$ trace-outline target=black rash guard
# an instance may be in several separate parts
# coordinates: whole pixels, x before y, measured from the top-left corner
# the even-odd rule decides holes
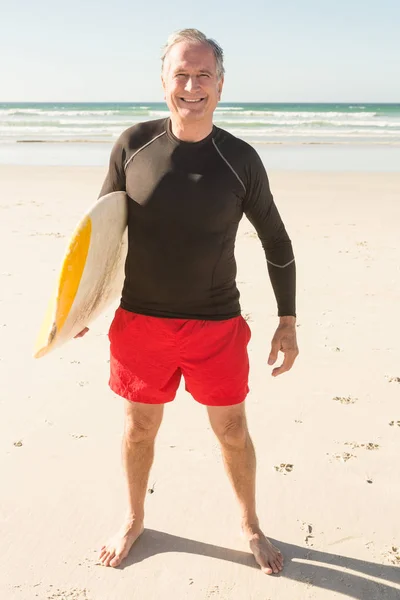
[[[121,305],[126,310],[151,316],[203,320],[223,320],[240,315],[239,292],[236,285],[235,240],[240,219],[245,214],[255,228],[265,251],[271,281],[277,302],[279,316],[295,315],[295,265],[292,245],[274,202],[266,172],[259,156],[252,146],[215,126],[209,136],[199,142],[183,142],[172,134],[169,118],[138,124],[124,131],[113,147],[107,175],[99,196],[115,191],[126,191],[128,198],[128,235],[129,243]]]

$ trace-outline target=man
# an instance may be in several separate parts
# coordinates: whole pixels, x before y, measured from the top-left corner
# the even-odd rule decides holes
[[[144,503],[150,469],[153,461],[154,441],[162,419],[164,404],[174,399],[182,374],[185,378],[186,388],[198,402],[206,405],[212,427],[220,442],[225,467],[241,509],[243,532],[258,563],[265,573],[278,573],[283,567],[283,556],[266,538],[260,528],[255,505],[255,453],[247,428],[244,401],[248,391],[248,362],[247,347],[250,337],[249,326],[240,314],[239,295],[235,281],[234,243],[239,222],[244,212],[256,228],[265,250],[270,277],[278,304],[279,325],[273,339],[268,364],[274,365],[279,351],[284,352],[284,362],[271,373],[276,376],[290,369],[298,353],[295,326],[295,267],[292,246],[273,200],[264,168],[256,152],[251,146],[213,125],[213,113],[220,99],[224,80],[223,53],[218,44],[197,30],[181,30],[169,39],[162,58],[162,83],[171,118],[137,124],[123,133],[112,150],[109,169],[100,195],[124,189],[129,197],[128,222],[129,247],[122,299],[110,329],[111,361],[110,388],[126,399],[126,422],[123,440],[123,459],[129,493],[127,517],[120,531],[101,551],[100,560],[103,565],[115,567],[125,558],[144,528]]]

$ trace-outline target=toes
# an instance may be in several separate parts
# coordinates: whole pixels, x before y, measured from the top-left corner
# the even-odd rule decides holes
[[[270,576],[273,572],[273,565],[272,561],[269,561],[266,556],[264,556],[261,554],[257,555],[259,556],[255,555],[256,560],[262,571]]]
[[[281,569],[278,563],[276,562],[271,561],[271,564],[274,574],[278,574],[279,573]]]
[[[271,560],[267,565],[261,567],[261,570],[268,575],[277,574],[282,570],[282,567],[277,563]]]
[[[108,551],[103,557],[101,561],[102,565],[107,567],[110,566],[110,562],[114,559],[115,555],[115,551]]]
[[[110,561],[109,566],[114,567],[118,567],[122,561],[123,557],[121,555],[117,555]]]
[[[274,572],[273,571],[270,567],[262,567],[263,574],[264,573],[265,573],[269,575],[270,575]]]
[[[110,566],[111,562],[115,557],[115,552],[113,551],[114,552],[110,553],[108,558],[106,562],[106,566]]]
[[[282,555],[278,554],[272,558],[267,558],[267,556],[259,557],[258,561],[262,571],[267,574],[271,575],[272,574],[278,574],[282,571],[283,567],[283,560]]]
[[[107,551],[104,555],[101,560],[101,562],[103,566],[107,566],[107,562],[108,562],[110,556],[110,552]]]

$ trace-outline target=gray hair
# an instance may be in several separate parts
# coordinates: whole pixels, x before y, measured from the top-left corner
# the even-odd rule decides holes
[[[200,43],[208,45],[212,50],[214,54],[216,62],[216,69],[218,80],[222,79],[225,71],[223,63],[223,51],[219,44],[215,40],[208,38],[200,31],[196,29],[182,29],[170,35],[163,49],[161,58],[163,71],[165,59],[170,49],[176,44],[185,41],[196,43]]]

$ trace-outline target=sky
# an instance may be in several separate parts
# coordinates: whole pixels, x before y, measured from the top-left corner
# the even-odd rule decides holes
[[[233,102],[400,102],[400,0],[230,0],[140,0],[35,0],[0,0],[0,102],[105,102],[164,101],[160,80],[160,52],[169,34],[181,28],[194,27],[217,40],[224,49],[226,74],[222,101]]]

